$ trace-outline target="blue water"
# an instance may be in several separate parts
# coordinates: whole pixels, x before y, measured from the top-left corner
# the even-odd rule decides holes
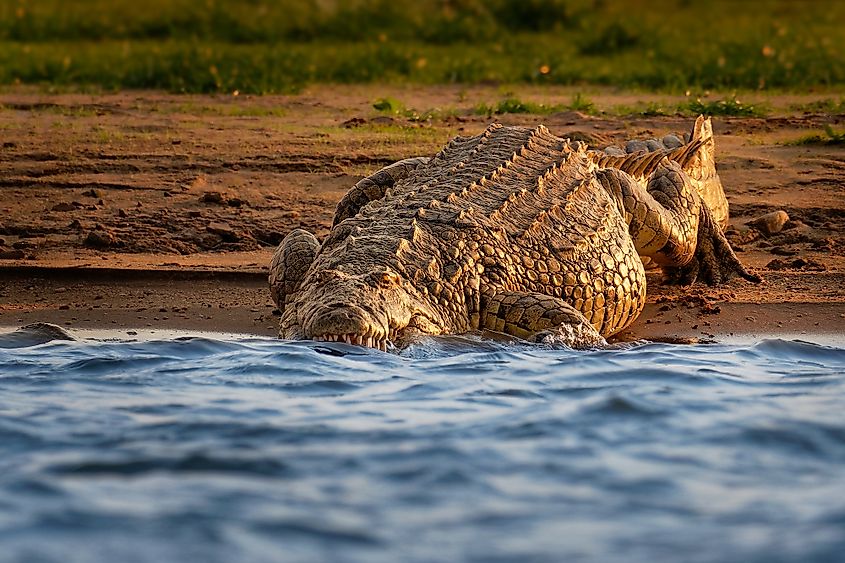
[[[578,352],[456,338],[423,341],[399,356],[339,344],[289,343],[265,339],[187,338],[140,342],[94,341],[55,343],[0,351],[0,561],[42,562],[285,561],[520,561],[842,562],[845,552],[845,348],[768,339],[753,345],[696,345],[643,344],[602,351]]]

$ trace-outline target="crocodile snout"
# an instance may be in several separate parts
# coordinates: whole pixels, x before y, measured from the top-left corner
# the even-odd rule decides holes
[[[357,307],[351,306],[326,308],[315,315],[309,326],[305,327],[306,334],[310,337],[331,334],[364,334],[371,331],[372,325],[364,311]]]

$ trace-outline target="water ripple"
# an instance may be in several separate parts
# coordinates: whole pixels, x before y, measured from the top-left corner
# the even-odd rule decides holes
[[[836,561],[845,549],[845,377],[845,348],[775,338],[743,346],[717,344],[688,346],[639,342],[610,349],[580,352],[470,337],[422,339],[397,356],[336,343],[284,342],[266,339],[177,338],[160,340],[55,342],[0,350],[0,559],[9,561],[316,560],[349,561]]]

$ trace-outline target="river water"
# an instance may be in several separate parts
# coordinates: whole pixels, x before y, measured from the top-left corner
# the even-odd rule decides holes
[[[87,340],[0,349],[0,561],[41,562],[286,561],[391,562],[402,561],[841,562],[845,548],[845,347],[776,339],[747,344],[676,345],[643,343],[597,351],[573,351],[459,338],[424,340],[398,356],[344,345],[257,339],[186,337],[134,341]]]

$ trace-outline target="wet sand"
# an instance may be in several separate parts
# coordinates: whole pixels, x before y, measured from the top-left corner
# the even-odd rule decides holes
[[[45,320],[73,329],[110,328],[123,334],[142,330],[197,330],[274,336],[278,319],[266,288],[266,270],[273,248],[290,229],[303,226],[321,236],[327,233],[335,203],[360,177],[402,157],[432,154],[453,135],[479,133],[491,119],[470,113],[475,101],[495,98],[497,90],[448,87],[414,89],[371,87],[317,88],[290,97],[173,96],[156,93],[126,93],[110,95],[49,95],[20,91],[0,96],[0,327]],[[845,338],[845,150],[841,146],[795,145],[792,141],[829,123],[841,128],[843,116],[797,113],[785,109],[775,118],[714,118],[718,166],[731,206],[730,238],[743,262],[766,279],[758,286],[737,279],[722,287],[673,288],[662,285],[658,276],[650,276],[646,310],[619,339],[715,340],[776,335],[813,339],[813,335]],[[556,135],[578,135],[597,145],[688,130],[693,120],[687,117],[596,117],[570,112],[550,115],[502,115],[494,118],[506,124],[546,124]],[[376,113],[371,102],[388,95],[419,111],[449,107],[450,116],[425,123]],[[747,226],[746,222],[775,209],[787,211],[791,219],[780,233],[765,235]],[[524,90],[522,97],[550,103],[569,100],[570,90]],[[600,94],[590,97],[601,107],[633,102],[631,96]],[[786,109],[789,98],[767,100]]]

